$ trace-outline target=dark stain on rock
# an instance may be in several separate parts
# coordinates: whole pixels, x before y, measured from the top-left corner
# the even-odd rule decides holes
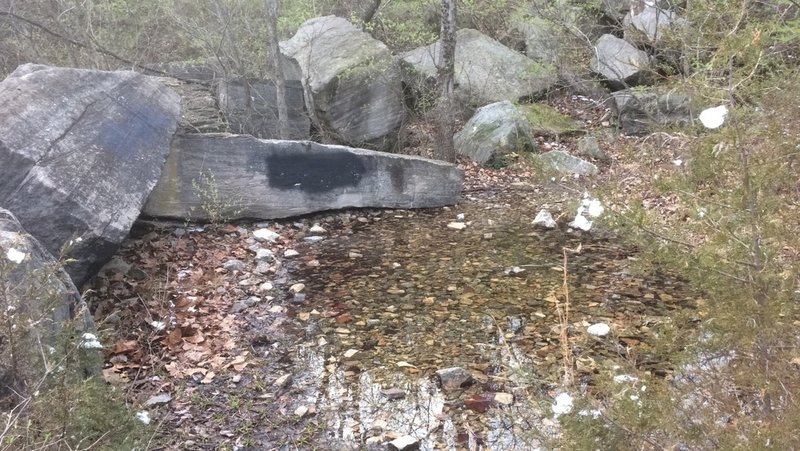
[[[330,150],[320,151],[312,149],[305,151],[269,155],[266,162],[269,185],[274,188],[285,190],[298,190],[315,194],[327,192],[333,189],[358,186],[362,178],[368,170],[361,158],[344,151]]]
[[[393,189],[397,192],[401,194],[404,190],[405,184],[405,168],[402,162],[393,162],[389,167],[389,173]]]

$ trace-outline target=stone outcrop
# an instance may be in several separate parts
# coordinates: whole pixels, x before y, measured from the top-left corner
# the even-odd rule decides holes
[[[173,90],[180,96],[181,108],[181,115],[178,128],[178,133],[216,133],[230,132],[228,124],[218,106],[213,90],[205,84],[184,81],[169,77],[158,77],[159,81]]]
[[[640,135],[648,133],[655,127],[688,125],[692,123],[692,112],[690,106],[690,98],[683,93],[655,88],[624,89],[613,93],[613,100],[617,111],[619,124],[624,133],[630,135]]]
[[[344,144],[383,150],[393,150],[405,115],[401,76],[399,66],[387,46],[357,28],[345,19],[333,16],[327,16],[309,20],[302,25],[291,39],[280,44],[282,54],[291,60],[302,75],[301,79],[305,90],[307,108],[315,125],[324,136]]]
[[[618,87],[630,83],[636,83],[650,64],[647,53],[638,49],[626,41],[609,34],[600,37],[595,45],[595,54],[590,63],[592,71],[601,75],[613,85]]]
[[[275,139],[280,138],[278,131],[278,119],[277,98],[275,82],[271,80],[246,80],[238,79],[234,80],[221,80],[217,85],[216,93],[219,107],[225,116],[232,132],[240,134],[250,134],[259,138]],[[286,79],[285,84],[288,115],[289,135],[284,139],[309,139],[311,128],[309,116],[305,110],[303,88],[300,80]]]
[[[508,100],[487,105],[477,110],[474,115],[454,137],[454,143],[458,152],[467,156],[474,161],[480,164],[488,164],[492,166],[505,166],[504,155],[514,152],[518,153],[534,151],[536,146],[533,136],[533,130],[526,117]]]
[[[79,286],[107,261],[127,234],[161,172],[180,113],[179,96],[155,79],[133,72],[109,72],[22,65],[0,84],[0,190],[0,205],[13,212],[28,232],[35,236],[53,255],[59,255],[63,247],[71,242],[68,255],[76,261],[65,268]]]
[[[144,208],[143,215],[208,221],[217,212],[227,219],[245,218],[264,219],[288,217],[326,210],[356,207],[415,208],[441,206],[455,203],[460,194],[464,173],[452,164],[427,159],[303,141],[260,140],[250,136],[217,134],[203,135],[195,134],[176,137],[162,176]]]
[[[556,70],[552,65],[535,61],[507,47],[495,40],[473,29],[461,29],[456,32],[455,73],[456,93],[462,103],[475,106],[506,100],[515,101],[525,97],[539,97],[557,82]],[[408,85],[421,90],[429,89],[435,84],[436,70],[436,62],[441,51],[440,42],[412,50],[402,55],[405,77]]]
[[[59,339],[63,324],[78,316],[75,326],[81,332],[92,332],[94,327],[91,317],[81,301],[79,292],[67,274],[57,263],[51,254],[33,237],[26,232],[11,212],[0,207],[0,294],[0,309],[3,313],[0,337],[0,392],[0,401],[11,395],[24,396],[31,394],[32,384],[38,381],[45,373],[42,357],[42,347],[60,348]]]

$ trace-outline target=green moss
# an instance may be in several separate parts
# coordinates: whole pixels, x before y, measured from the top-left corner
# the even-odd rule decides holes
[[[584,131],[581,124],[577,121],[569,117],[562,114],[555,109],[546,104],[531,104],[519,105],[517,108],[522,111],[533,129],[535,134],[540,135],[565,135],[585,132]]]

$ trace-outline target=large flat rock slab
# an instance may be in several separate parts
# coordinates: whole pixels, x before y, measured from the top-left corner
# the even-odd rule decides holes
[[[327,210],[357,207],[414,208],[433,207],[454,204],[460,195],[464,173],[452,164],[421,158],[304,141],[261,140],[244,135],[212,134],[176,136],[162,176],[142,212],[148,216],[201,220],[212,219],[214,199],[221,199],[217,206],[223,208],[222,216],[228,219],[267,219],[287,217]]]
[[[26,230],[35,237],[54,255],[59,256],[63,247],[71,242],[69,256],[75,260],[65,268],[79,286],[110,258],[129,230],[161,172],[180,113],[179,96],[155,79],[131,71],[109,72],[30,65],[22,65],[0,84],[0,205],[14,213]]]

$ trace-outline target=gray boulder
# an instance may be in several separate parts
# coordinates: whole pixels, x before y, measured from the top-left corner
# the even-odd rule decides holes
[[[307,108],[315,125],[324,136],[345,144],[384,150],[393,150],[405,115],[405,110],[399,66],[386,45],[374,39],[343,18],[328,16],[309,20],[302,25],[291,39],[280,43],[282,54],[291,60],[300,72],[306,98]]]
[[[473,116],[454,137],[454,143],[458,152],[467,156],[474,161],[480,164],[488,164],[494,166],[505,166],[504,156],[513,152],[531,152],[537,148],[533,137],[533,130],[526,117],[508,100],[487,105],[477,110]]]
[[[624,18],[623,23],[625,27],[625,38],[631,42],[643,41],[651,45],[657,44],[670,29],[686,22],[677,16],[674,12],[649,4],[642,4],[635,8],[630,9]]]
[[[647,53],[638,49],[626,41],[609,34],[600,37],[595,45],[595,54],[590,63],[592,71],[603,76],[613,85],[619,86],[637,81],[648,68],[650,62]]]
[[[598,170],[597,166],[584,160],[573,156],[563,151],[550,151],[537,156],[536,160],[544,169],[568,174],[589,175],[596,174]]]
[[[692,111],[690,105],[690,98],[683,93],[654,88],[639,88],[619,91],[613,93],[613,99],[616,109],[620,126],[624,133],[630,135],[640,135],[648,133],[655,127],[674,126],[684,126],[692,123]]]
[[[53,357],[51,363],[64,356],[44,352],[49,347],[56,351],[63,348],[59,339],[64,339],[62,332],[72,333],[72,330],[65,330],[64,325],[77,316],[73,327],[82,333],[90,333],[95,329],[91,317],[81,300],[79,292],[69,277],[52,256],[37,240],[26,232],[11,212],[0,207],[0,301],[0,309],[3,313],[0,323],[0,374],[0,400],[5,400],[9,396],[27,396],[37,388],[33,384],[45,375],[45,364],[41,356]]]
[[[239,79],[235,80],[221,80],[217,86],[217,98],[219,106],[227,119],[232,132],[242,134],[250,134],[258,138],[279,139],[278,128],[278,121],[277,98],[275,82],[271,80],[248,80],[246,85],[244,80]],[[309,139],[311,129],[309,115],[305,112],[303,89],[300,80],[287,79],[285,83],[286,89],[286,100],[288,113],[289,135],[286,139]],[[245,103],[249,97],[249,106]]]
[[[288,217],[326,210],[356,207],[414,208],[441,206],[455,203],[460,195],[464,173],[454,165],[427,159],[303,141],[260,140],[250,136],[217,134],[203,135],[195,134],[176,137],[164,170],[143,211],[148,216],[201,220],[213,219],[217,212],[226,219],[248,218],[265,219]]]
[[[0,84],[0,194],[0,205],[13,212],[28,232],[34,236],[54,255],[60,255],[63,247],[71,242],[68,255],[76,261],[65,268],[79,286],[108,260],[128,233],[150,191],[157,181],[169,149],[169,143],[176,129],[180,108],[179,96],[154,79],[134,72],[109,72],[22,65]]]
[[[495,40],[473,29],[459,29],[456,34],[455,65],[455,75],[456,93],[463,103],[470,105],[479,105],[506,100],[515,101],[524,97],[537,97],[549,90],[557,81],[556,71],[553,65],[535,61],[507,47]],[[407,83],[424,91],[435,85],[436,65],[441,49],[440,41],[437,43],[412,50],[402,55],[402,62]]]

